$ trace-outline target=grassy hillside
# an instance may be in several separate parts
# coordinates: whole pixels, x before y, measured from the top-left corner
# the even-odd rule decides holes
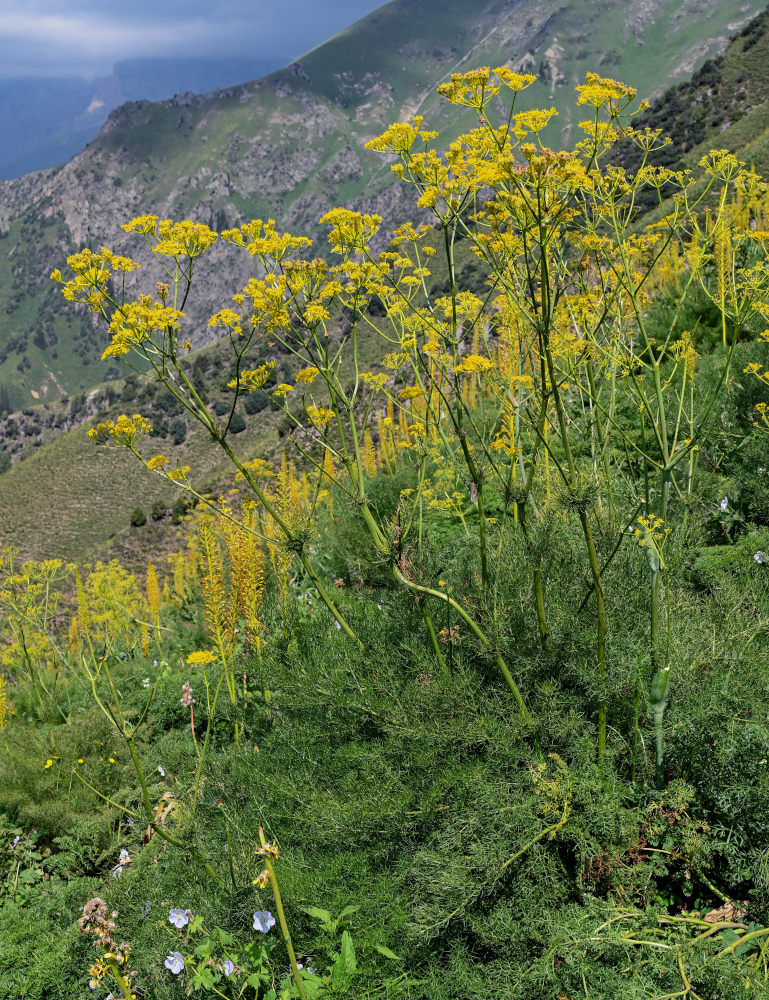
[[[675,167],[693,166],[709,148],[728,148],[748,163],[752,163],[761,175],[769,173],[769,19],[769,11],[764,11],[737,33],[723,53],[708,61],[687,81],[667,90],[639,120],[642,125],[657,129],[673,139],[673,144],[656,154],[656,162]],[[626,152],[623,160],[630,168],[639,161],[635,148]]]

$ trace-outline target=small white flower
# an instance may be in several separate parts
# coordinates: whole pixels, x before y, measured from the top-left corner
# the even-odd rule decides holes
[[[754,555],[754,560],[759,564],[764,564],[769,562],[769,555],[765,552],[759,549]]]
[[[169,913],[169,920],[177,929],[181,929],[189,923],[189,916],[186,910],[179,908],[172,908]]]
[[[179,952],[172,951],[168,955],[164,963],[165,967],[175,975],[177,975],[184,969],[185,965],[183,957]]]
[[[159,774],[163,777],[167,776],[166,775],[165,769],[160,765],[158,765],[157,770]]]
[[[336,621],[336,626],[337,630],[341,630],[341,626],[340,622]]]
[[[720,502],[720,508],[721,512],[725,512],[728,506],[729,501],[728,496],[724,496]]]
[[[255,911],[253,915],[253,929],[263,934],[267,934],[276,921],[274,916],[268,911]]]

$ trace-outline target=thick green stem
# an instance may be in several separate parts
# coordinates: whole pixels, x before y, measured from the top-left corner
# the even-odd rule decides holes
[[[413,592],[431,596],[443,601],[457,612],[486,649],[492,652],[498,667],[513,695],[518,705],[521,716],[526,723],[531,723],[532,719],[521,693],[501,655],[482,631],[463,608],[449,595],[440,591],[419,585],[407,579],[396,565],[393,569],[396,579]]]
[[[132,1000],[132,994],[129,985],[119,968],[115,959],[108,959],[107,961],[109,972],[120,990],[123,997],[127,1000]]]
[[[606,676],[606,627],[605,606],[601,573],[587,512],[583,510],[579,514],[587,549],[596,597],[597,619],[596,642],[600,692],[599,697],[598,740],[598,761],[601,766],[604,762],[607,726],[607,702],[605,690]]]
[[[432,620],[426,608],[426,604],[422,601],[420,604],[423,616],[428,632],[434,652],[442,671],[447,672],[445,660],[441,651]]]

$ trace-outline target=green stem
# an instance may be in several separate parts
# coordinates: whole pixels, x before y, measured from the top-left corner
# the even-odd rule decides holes
[[[440,648],[433,623],[424,602],[420,602],[423,616],[428,632],[434,652],[442,671],[447,672],[446,663]]]
[[[269,873],[270,881],[282,934],[288,953],[295,982],[301,999],[306,1000],[305,992],[284,911],[275,870],[269,855],[265,853],[264,857],[266,867]],[[259,827],[259,834],[262,847],[266,844],[263,828]]]
[[[399,582],[414,592],[432,596],[444,602],[455,610],[476,636],[484,647],[492,652],[498,667],[513,695],[518,705],[521,717],[528,724],[532,724],[532,718],[519,689],[501,655],[482,631],[463,608],[449,595],[440,591],[419,585],[407,579],[397,566],[393,566],[394,573]]]

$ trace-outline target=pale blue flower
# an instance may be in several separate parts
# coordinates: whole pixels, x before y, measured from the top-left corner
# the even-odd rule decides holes
[[[762,564],[769,562],[769,556],[765,551],[760,550],[755,553],[753,558],[757,563]]]
[[[275,917],[268,911],[255,911],[253,915],[253,929],[264,934],[268,933],[270,929],[276,922]]]
[[[179,908],[174,908],[170,910],[169,916],[169,920],[177,929],[181,929],[189,923],[189,916],[186,910]]]
[[[159,774],[163,777],[165,777],[166,773],[164,768],[160,765],[158,765],[157,770]]]
[[[315,969],[308,965],[306,968],[306,971],[311,975],[315,975],[317,974]],[[304,965],[301,963],[297,963],[298,970],[302,970],[305,969]]]
[[[172,974],[177,975],[185,968],[185,965],[183,957],[179,952],[173,951],[168,954],[165,960],[164,965]]]
[[[235,966],[232,960],[229,957],[225,959],[224,966],[224,973],[226,977],[230,976],[234,970]]]
[[[728,496],[724,496],[720,502],[720,508],[721,512],[725,512],[728,506],[729,501]]]

